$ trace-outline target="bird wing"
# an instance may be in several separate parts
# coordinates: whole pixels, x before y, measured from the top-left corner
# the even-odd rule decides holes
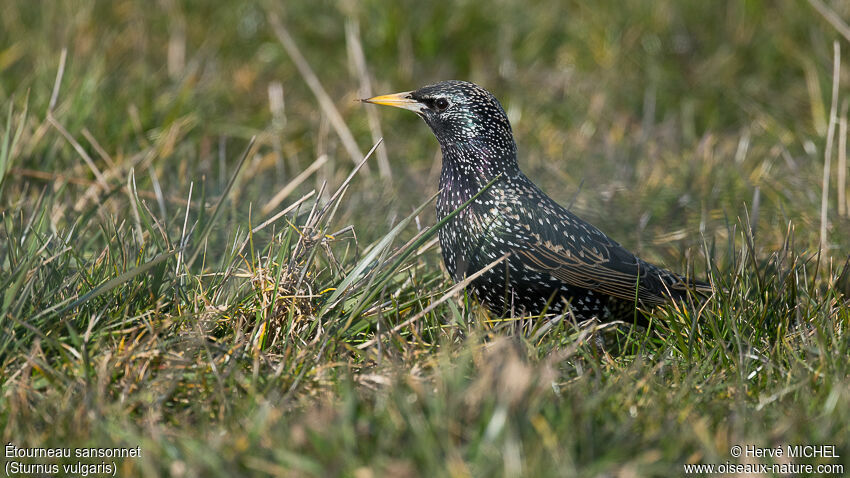
[[[684,296],[688,287],[687,281],[682,277],[641,260],[597,229],[558,205],[554,204],[559,213],[547,215],[549,219],[538,217],[523,225],[527,232],[527,241],[517,245],[513,251],[528,267],[544,272],[570,285],[592,290],[624,300],[633,301],[637,299],[648,306],[664,304],[672,297]],[[557,228],[550,223],[557,218]],[[533,227],[536,223],[542,227]]]

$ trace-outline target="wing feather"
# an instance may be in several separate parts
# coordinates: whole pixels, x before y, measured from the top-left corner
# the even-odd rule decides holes
[[[530,268],[547,273],[569,285],[592,290],[627,301],[638,300],[646,305],[659,305],[669,301],[671,296],[676,297],[684,294],[690,286],[682,277],[641,260],[597,229],[563,208],[556,217],[564,218],[558,228],[544,228],[543,232],[534,230],[528,225],[538,221],[530,221],[524,225],[530,240],[513,248],[513,252]],[[571,234],[556,234],[558,230],[570,230]],[[577,234],[581,234],[580,240],[576,241]]]

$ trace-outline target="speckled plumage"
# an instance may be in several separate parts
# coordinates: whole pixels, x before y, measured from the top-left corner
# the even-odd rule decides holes
[[[437,208],[438,218],[442,219],[461,206],[495,178],[500,178],[438,232],[445,264],[453,280],[459,281],[507,253],[508,259],[471,282],[471,287],[477,297],[491,311],[500,315],[540,314],[544,311],[559,313],[569,304],[578,319],[633,320],[636,297],[643,306],[653,306],[684,297],[689,287],[705,293],[711,289],[705,284],[687,281],[678,275],[641,260],[597,229],[552,200],[522,173],[517,162],[517,150],[508,118],[498,100],[486,90],[470,82],[446,81],[408,92],[372,98],[364,101],[401,107],[416,112],[431,128],[441,147],[443,159]]]

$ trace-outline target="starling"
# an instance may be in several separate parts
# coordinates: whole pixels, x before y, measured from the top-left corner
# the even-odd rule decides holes
[[[636,306],[651,307],[686,297],[689,289],[702,293],[711,292],[708,284],[692,281],[640,259],[598,229],[555,202],[521,172],[517,160],[517,149],[507,115],[498,100],[488,91],[472,83],[463,81],[444,81],[412,91],[374,97],[361,101],[411,110],[424,119],[439,142],[443,159],[436,207],[438,218],[442,219],[460,207],[495,179],[494,183],[439,230],[439,238],[445,265],[453,280],[460,281],[504,255],[509,254],[504,261],[472,281],[470,287],[480,301],[493,313],[500,315],[559,313],[571,309],[577,319],[624,320],[630,322],[643,314],[635,314]]]

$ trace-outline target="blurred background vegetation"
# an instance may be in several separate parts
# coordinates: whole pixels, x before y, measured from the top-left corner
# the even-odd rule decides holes
[[[12,1],[3,16],[0,94],[19,111],[27,103],[36,121],[47,108],[62,48],[68,48],[68,60],[55,115],[74,137],[86,128],[118,164],[154,143],[160,146],[147,171],[136,171],[138,188],[152,191],[151,172],[159,177],[167,197],[186,197],[189,182],[201,183],[211,197],[221,192],[244,143],[251,135],[260,135],[263,155],[250,163],[238,183],[235,215],[246,215],[248,202],[260,206],[323,153],[330,158],[318,176],[338,185],[353,165],[327,118],[270,27],[266,13],[277,12],[365,153],[371,143],[366,108],[358,103],[362,75],[352,59],[352,39],[365,56],[372,93],[403,91],[447,78],[467,79],[491,89],[511,113],[525,171],[562,203],[575,199],[576,210],[641,253],[661,253],[643,245],[680,230],[684,248],[699,244],[701,234],[740,216],[758,186],[767,221],[787,222],[789,204],[819,208],[819,184],[830,99],[833,29],[812,7],[797,1],[685,2],[522,2],[498,1],[484,9],[477,1],[432,5],[421,2],[290,2],[264,5],[251,2],[118,2],[58,2],[46,9]],[[377,166],[355,184],[344,218],[374,236],[435,190],[438,162],[436,143],[416,117],[394,111],[379,111],[392,177],[379,179]],[[80,157],[56,131],[47,130],[47,139],[13,166],[55,172],[81,167]],[[269,88],[278,84],[284,94],[276,117],[270,108]],[[839,2],[835,12],[843,16],[850,7]],[[81,144],[96,158],[96,150],[84,139]],[[80,187],[70,185],[64,194],[74,194]],[[310,180],[301,189],[310,190],[318,180]],[[805,223],[803,234],[818,227]]]
[[[440,160],[437,143],[416,115],[359,104],[358,97],[408,90],[443,79],[464,79],[483,85],[500,99],[513,123],[523,170],[552,196],[643,257],[675,269],[716,270],[760,285],[782,267],[771,261],[790,248],[801,265],[799,288],[810,290],[813,310],[829,315],[837,302],[833,283],[850,250],[850,219],[836,159],[847,132],[836,126],[828,198],[826,248],[819,257],[824,152],[830,127],[834,42],[849,56],[848,41],[809,3],[797,0],[683,1],[374,1],[207,2],[190,0],[37,2],[5,0],[0,16],[0,134],[19,137],[0,157],[0,276],[6,273],[2,347],[5,441],[61,439],[105,446],[121,440],[145,443],[151,457],[124,469],[131,474],[393,474],[527,473],[558,466],[566,475],[609,473],[668,474],[686,460],[725,459],[722,448],[749,429],[768,446],[790,438],[831,442],[834,433],[847,433],[849,392],[846,365],[846,308],[836,341],[798,347],[826,361],[804,366],[806,359],[778,352],[770,375],[753,388],[736,379],[746,351],[721,340],[724,360],[709,346],[671,381],[689,390],[698,375],[708,380],[684,398],[666,394],[671,383],[653,379],[661,363],[611,361],[567,374],[563,402],[543,386],[516,403],[531,410],[547,410],[548,425],[520,412],[502,419],[519,423],[492,448],[446,450],[416,430],[460,413],[460,424],[446,426],[451,437],[464,435],[451,426],[470,427],[487,436],[492,416],[465,408],[480,403],[499,409],[482,390],[501,390],[502,365],[483,366],[478,352],[464,348],[424,363],[417,347],[398,346],[399,388],[388,398],[370,392],[387,379],[310,371],[307,382],[334,385],[301,390],[291,381],[265,384],[294,392],[301,404],[317,400],[317,408],[270,404],[253,386],[216,382],[208,370],[182,376],[178,391],[144,396],[127,409],[123,376],[106,380],[98,402],[87,392],[96,365],[124,352],[125,342],[113,332],[164,313],[172,327],[157,346],[180,355],[182,322],[205,307],[231,318],[235,302],[252,313],[237,291],[215,304],[204,298],[205,280],[222,271],[233,239],[313,189],[327,201],[380,136],[385,141],[351,183],[327,233],[352,225],[360,246],[378,240],[436,191]],[[101,309],[56,310],[167,251],[180,240],[191,187],[190,220],[209,216],[220,198],[223,206],[205,237],[204,259],[188,271],[197,282],[196,301],[161,298],[169,272],[157,267],[123,279],[133,287],[113,289]],[[93,329],[88,314],[113,317],[98,346],[78,357],[59,346],[33,363],[41,343]],[[433,297],[449,286],[433,248],[417,259],[432,275],[418,276],[402,295]],[[135,203],[121,188],[129,182],[158,221],[164,238],[133,242]],[[765,300],[763,309],[728,308],[772,327],[800,311]],[[414,379],[423,367],[460,398],[424,392]],[[355,372],[371,373],[371,359],[340,354],[315,367],[330,370],[349,359]],[[533,372],[548,377],[547,353],[564,345],[558,339],[529,355]],[[282,375],[274,357],[247,351],[243,362],[265,364],[264,373]],[[283,241],[267,227],[253,238],[249,263],[265,245]],[[407,239],[436,221],[428,206],[400,236]],[[331,101],[323,107],[296,57],[302,56]],[[837,108],[845,117],[850,73],[842,60]],[[741,263],[745,229],[752,229],[754,273]],[[783,408],[761,407],[786,398],[799,413],[780,423]],[[837,18],[850,19],[850,2],[834,1],[826,6]],[[411,410],[410,393],[424,394],[435,409]],[[139,376],[143,384],[173,362],[163,361]],[[238,340],[239,332],[220,325],[211,334]],[[212,443],[191,437],[192,423],[209,434]],[[468,373],[440,372],[455,358]],[[240,154],[255,135],[257,140],[240,171]],[[783,329],[754,331],[780,343]],[[68,49],[61,84],[55,86],[63,49]],[[521,468],[508,456],[522,442]],[[623,414],[626,403],[638,407],[642,417]],[[55,403],[60,396],[76,397],[66,409]],[[725,418],[734,407],[744,418],[732,423]],[[61,269],[52,255],[73,254]],[[393,450],[397,443],[420,447],[418,451]],[[635,377],[651,377],[633,394]],[[289,442],[286,453],[268,440]],[[395,430],[382,439],[373,428]],[[702,368],[715,359],[722,369]],[[98,408],[88,419],[77,412]],[[383,464],[368,468],[373,454]],[[321,429],[327,419],[339,428]]]

